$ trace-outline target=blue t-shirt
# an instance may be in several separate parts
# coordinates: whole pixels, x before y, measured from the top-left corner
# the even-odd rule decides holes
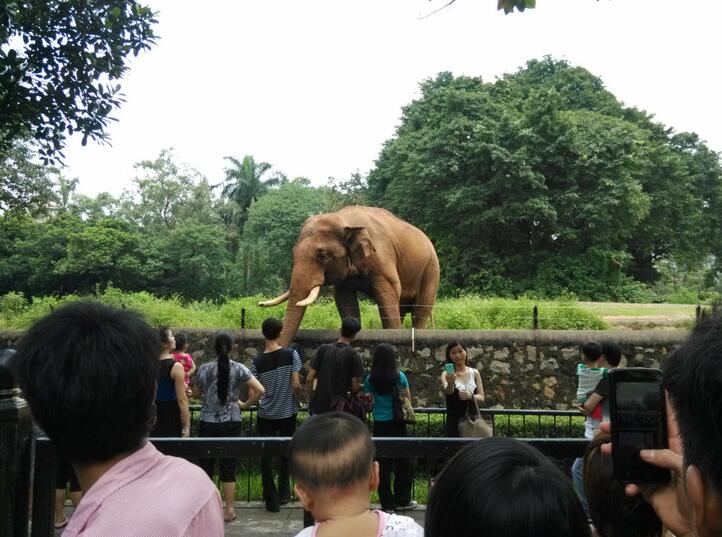
[[[373,418],[376,421],[393,421],[393,417],[392,394],[381,395],[374,391],[371,385],[370,374],[364,378],[363,387],[363,392],[372,394],[374,399]],[[401,390],[410,388],[409,387],[408,381],[404,373],[400,371],[399,374],[399,389]]]

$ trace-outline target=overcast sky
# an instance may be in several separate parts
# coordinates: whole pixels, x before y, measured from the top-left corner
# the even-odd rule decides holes
[[[79,137],[72,138],[66,151],[66,177],[80,177],[79,192],[91,195],[106,191],[119,195],[134,177],[134,162],[155,158],[161,149],[173,147],[179,159],[202,172],[212,183],[222,181],[225,155],[241,157],[248,153],[292,177],[304,176],[321,185],[330,175],[343,180],[356,170],[366,173],[398,123],[402,106],[418,96],[418,82],[441,71],[481,77],[487,82],[520,68],[527,60],[549,54],[585,68],[603,79],[608,89],[626,104],[654,113],[657,119],[679,131],[696,131],[715,151],[722,151],[722,114],[720,106],[720,66],[722,1],[696,2],[684,0],[538,0],[537,9],[506,15],[496,10],[496,0],[460,0],[428,18],[422,18],[448,0],[205,0],[145,0],[158,14],[158,44],[134,60],[122,86],[126,101],[114,114],[119,121],[109,129],[112,147],[91,143],[81,148]]]

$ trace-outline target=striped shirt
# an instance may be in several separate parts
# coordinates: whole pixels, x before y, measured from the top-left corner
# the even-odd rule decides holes
[[[149,441],[143,447],[117,463],[97,480],[84,495],[62,535],[66,537],[144,537],[150,535],[157,537],[222,537],[224,533],[223,511],[218,490],[202,469],[186,460],[161,454]]]
[[[254,358],[250,369],[252,374],[261,382],[265,389],[265,393],[258,402],[258,409],[257,413],[259,417],[269,419],[284,419],[298,413],[298,403],[293,393],[291,381],[292,373],[301,371],[301,361],[298,353],[294,349],[282,348],[275,351],[261,354]]]

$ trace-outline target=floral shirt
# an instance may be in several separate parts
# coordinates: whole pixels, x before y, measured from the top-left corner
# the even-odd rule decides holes
[[[243,382],[250,380],[253,376],[247,367],[230,359],[229,378],[229,383],[226,401],[224,405],[220,403],[218,396],[218,379],[217,362],[213,361],[202,365],[198,371],[194,383],[200,388],[202,395],[201,421],[215,423],[237,421],[241,421],[241,412],[238,403]]]

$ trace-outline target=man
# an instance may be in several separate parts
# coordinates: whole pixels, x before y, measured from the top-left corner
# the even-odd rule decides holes
[[[306,386],[311,414],[320,414],[330,411],[334,402],[348,392],[357,393],[361,390],[361,378],[363,374],[363,366],[360,354],[350,345],[361,328],[359,320],[352,317],[342,319],[341,338],[335,343],[321,345],[311,362],[306,380]],[[316,380],[316,386],[314,391],[314,380]]]
[[[281,347],[278,342],[283,326],[282,322],[274,318],[267,318],[262,324],[262,332],[265,338],[264,352],[253,360],[250,370],[265,388],[265,392],[258,402],[257,419],[259,436],[267,437],[275,436],[292,437],[295,431],[298,408],[298,397],[301,389],[299,374],[301,367],[301,360],[296,350]],[[281,457],[279,467],[278,490],[274,482],[270,457],[262,457],[261,464],[263,494],[266,509],[271,512],[279,512],[281,504],[289,503],[291,497],[288,458]]]
[[[76,302],[60,308],[40,320],[28,330],[20,342],[17,355],[22,389],[35,420],[53,442],[60,456],[70,461],[74,467],[84,495],[64,532],[64,537],[89,536],[140,537],[150,533],[158,537],[222,536],[224,532],[222,507],[217,489],[201,469],[185,460],[161,454],[146,438],[154,419],[154,407],[158,362],[161,346],[156,332],[135,313],[113,309],[94,302]]]
[[[668,530],[678,537],[709,537],[722,535],[722,396],[722,318],[703,319],[696,325],[687,341],[671,354],[665,363],[663,381],[667,394],[669,449],[659,450],[641,450],[640,457],[646,462],[672,471],[675,477],[668,485],[652,488],[627,485],[626,492],[631,495],[643,492]],[[606,453],[611,451],[611,445],[606,445]],[[605,423],[603,429],[608,430],[609,426]]]

